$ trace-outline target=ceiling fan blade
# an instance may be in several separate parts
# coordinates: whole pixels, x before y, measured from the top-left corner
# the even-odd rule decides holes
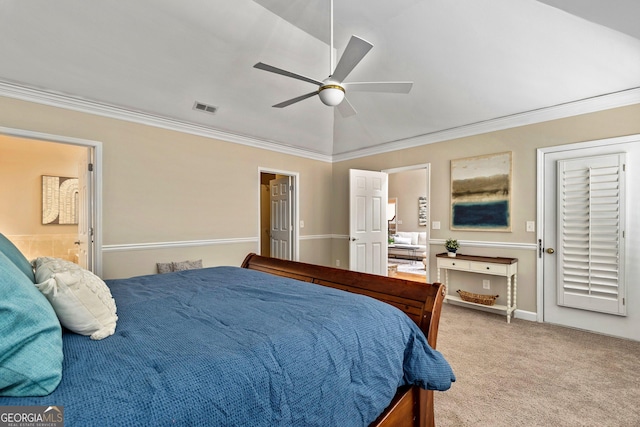
[[[337,105],[337,108],[342,117],[345,118],[355,115],[357,113],[355,109],[345,97],[341,103]]]
[[[273,107],[278,108],[283,108],[303,100],[311,97],[318,94],[318,91],[314,91],[291,99],[280,103],[275,105],[273,105]]]
[[[341,83],[370,50],[373,46],[372,44],[354,35],[353,35],[350,40],[331,77],[331,79]]]
[[[254,65],[254,69],[255,68],[274,73],[300,80],[321,86],[323,85],[323,82],[298,74],[281,69],[261,62]]]
[[[350,82],[341,84],[343,85],[346,91],[356,91],[377,92],[400,93],[409,93],[413,86],[413,82]]]

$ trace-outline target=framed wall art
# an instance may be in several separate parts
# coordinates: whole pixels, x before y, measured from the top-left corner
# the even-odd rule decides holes
[[[418,214],[418,225],[421,226],[427,226],[427,198],[424,196],[420,196],[418,200],[418,207],[419,205]]]
[[[78,224],[78,201],[79,189],[78,178],[74,178],[42,175],[42,224],[46,225],[49,224]]]
[[[505,152],[495,154],[451,160],[451,220],[450,229],[455,230],[498,231],[511,231],[511,192],[512,170],[512,152]]]

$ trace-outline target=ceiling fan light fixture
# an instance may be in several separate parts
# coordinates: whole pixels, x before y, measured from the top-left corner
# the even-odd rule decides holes
[[[359,91],[398,93],[408,93],[414,82],[356,82],[342,83],[345,79],[360,62],[374,45],[359,37],[352,35],[338,62],[334,67],[333,48],[333,0],[330,0],[330,7],[330,73],[326,79],[321,81],[298,74],[260,62],[254,65],[255,68],[314,84],[318,86],[317,91],[307,93],[274,105],[273,108],[283,108],[314,96],[318,95],[322,103],[331,107],[339,106],[338,110],[344,118],[357,114],[355,110],[345,98],[345,87]]]
[[[342,86],[335,84],[328,84],[320,87],[318,93],[319,97],[324,104],[328,106],[336,106],[340,104],[344,99],[345,95],[345,90]]]

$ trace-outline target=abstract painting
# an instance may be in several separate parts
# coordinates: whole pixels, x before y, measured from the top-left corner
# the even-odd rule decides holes
[[[511,195],[512,155],[511,151],[495,154],[459,159],[451,161],[451,230],[498,231],[511,231]]]
[[[427,224],[427,198],[424,196],[420,196],[418,200],[419,209],[418,212],[418,216],[419,226],[426,226]]]
[[[73,178],[53,176],[42,176],[42,224],[78,224],[78,201],[79,187],[78,178]]]

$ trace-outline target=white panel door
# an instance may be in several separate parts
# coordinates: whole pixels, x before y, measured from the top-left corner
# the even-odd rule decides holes
[[[93,216],[91,200],[93,200],[91,193],[93,176],[92,175],[93,166],[91,162],[92,154],[91,149],[87,149],[79,159],[78,168],[78,239],[76,243],[78,247],[78,264],[83,268],[93,271],[93,240],[92,236],[93,232]]]
[[[386,173],[374,171],[357,170],[353,169],[350,172],[350,270],[382,275],[387,275],[388,235],[386,213],[388,198],[388,177]]]
[[[271,210],[270,217],[270,237],[271,257],[289,260],[291,260],[291,243],[292,231],[291,216],[290,177],[286,177],[278,178],[270,181],[270,198]]]

